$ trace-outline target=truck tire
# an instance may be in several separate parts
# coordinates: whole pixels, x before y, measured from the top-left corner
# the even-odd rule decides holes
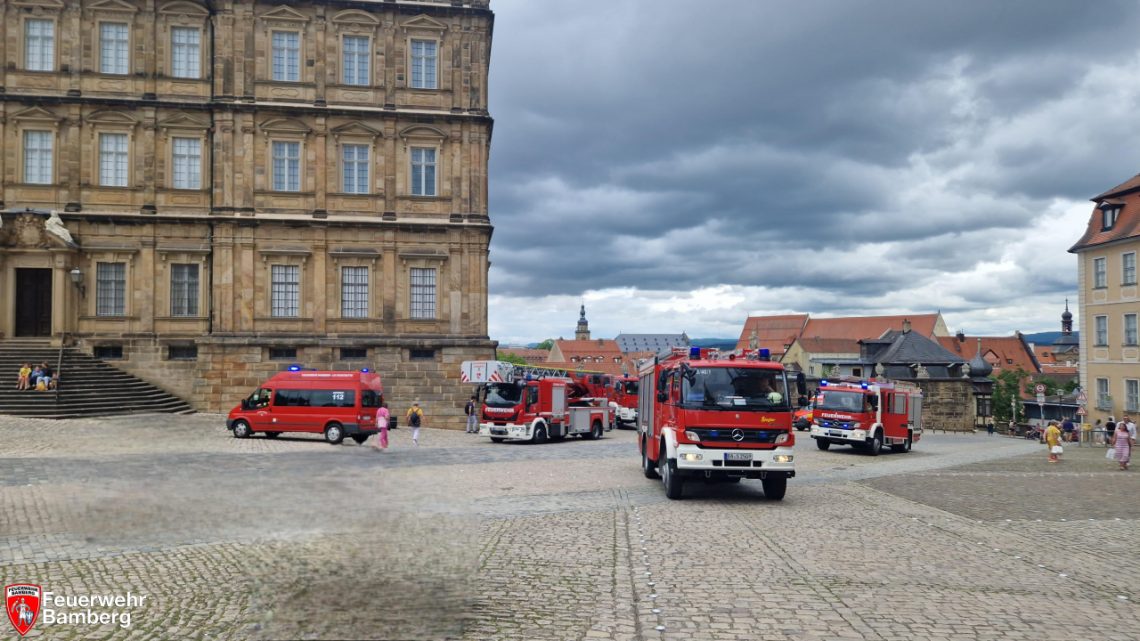
[[[340,444],[343,441],[344,435],[343,427],[339,423],[333,422],[326,426],[324,433],[325,439],[329,444],[336,445]]]
[[[906,439],[904,443],[899,445],[892,445],[892,451],[902,453],[910,452],[912,447],[912,433],[908,431]]]
[[[876,430],[871,440],[867,445],[867,451],[870,456],[878,456],[881,452],[883,444],[882,430]]]
[[[683,492],[683,479],[677,471],[676,460],[662,456],[659,461],[660,465],[660,471],[667,498],[674,500],[681,500]]]
[[[769,500],[778,501],[783,499],[785,495],[787,486],[787,477],[783,476],[769,476],[762,479],[762,484],[765,496]]]
[[[547,442],[547,436],[546,425],[543,423],[539,423],[535,428],[532,438],[532,442],[542,444]]]
[[[601,421],[595,420],[592,425],[591,431],[588,436],[589,439],[594,440],[598,440],[602,438],[603,434],[603,427]]]
[[[232,431],[235,438],[248,438],[252,433],[250,426],[245,420],[236,420],[233,425]]]
[[[656,462],[648,459],[648,450],[646,445],[643,441],[641,449],[642,459],[642,470],[645,477],[649,479],[655,479],[659,478]]]
[[[824,451],[828,450],[831,444],[829,440],[822,438],[816,438],[816,442],[818,449]]]

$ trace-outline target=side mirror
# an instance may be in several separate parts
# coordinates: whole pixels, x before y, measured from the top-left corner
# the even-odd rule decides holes
[[[800,396],[806,396],[807,392],[806,383],[806,376],[802,371],[797,373],[796,377],[796,381],[797,391]]]
[[[250,409],[248,399],[243,398],[240,403],[240,405],[241,409],[246,410]]]
[[[801,394],[798,399],[798,406],[801,408],[807,407],[809,404],[807,397]]]
[[[659,390],[657,393],[657,401],[662,403],[668,401],[668,393],[664,390]]]

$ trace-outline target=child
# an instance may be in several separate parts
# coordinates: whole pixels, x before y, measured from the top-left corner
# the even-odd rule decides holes
[[[32,370],[30,364],[31,363],[23,363],[19,371],[17,387],[16,390],[25,390],[29,389],[29,378]]]
[[[418,446],[418,440],[420,432],[420,428],[423,417],[423,412],[420,408],[417,400],[408,411],[406,417],[410,426],[412,427],[412,438],[414,446]]]

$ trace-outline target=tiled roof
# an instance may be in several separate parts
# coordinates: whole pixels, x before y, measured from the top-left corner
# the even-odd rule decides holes
[[[513,354],[522,358],[529,364],[534,364],[545,363],[548,359],[550,354],[549,350],[545,350],[529,348],[509,347],[500,347],[497,351],[500,353],[508,353]]]
[[[864,340],[862,344],[863,350],[860,356],[870,362],[884,363],[883,365],[921,363],[929,367],[930,365],[966,362],[964,358],[944,348],[937,340],[914,331],[906,332],[891,330],[885,336],[876,339]]]
[[[801,335],[803,337],[859,340],[882,337],[888,330],[902,331],[904,320],[909,320],[913,332],[929,337],[933,336],[939,320],[939,313],[890,316],[876,316],[833,318],[813,318],[808,321]]]
[[[673,347],[687,347],[690,343],[688,336],[684,333],[678,334],[623,334],[618,335],[615,340],[623,352],[646,351],[658,352]]]
[[[742,350],[750,349],[750,342],[753,329],[757,334],[759,348],[768,348],[773,355],[779,355],[784,353],[786,345],[790,345],[795,339],[799,337],[809,317],[805,313],[796,315],[768,316],[751,316],[747,319],[735,349]]]
[[[956,336],[936,337],[942,347],[968,361],[972,360],[977,351],[978,339],[981,338],[983,358],[994,367],[995,373],[1004,369],[1015,370],[1019,367],[1028,373],[1040,372],[1041,368],[1035,357],[1029,350],[1029,345],[1019,333],[1009,337],[989,337],[967,336],[961,342]]]
[[[1068,250],[1074,253],[1088,248],[1119,240],[1140,237],[1140,190],[1140,175],[1092,199],[1096,203],[1090,215],[1084,235]],[[1103,202],[1122,207],[1111,229],[1105,230],[1103,212],[1098,206]],[[1106,200],[1108,196],[1117,196],[1110,201]]]
[[[860,350],[858,341],[853,339],[838,338],[803,337],[797,340],[803,350],[811,354],[841,354],[845,353],[854,354],[858,354]]]
[[[559,339],[553,343],[567,360],[570,356],[599,355],[621,356],[621,351],[616,341],[611,339],[573,340]]]

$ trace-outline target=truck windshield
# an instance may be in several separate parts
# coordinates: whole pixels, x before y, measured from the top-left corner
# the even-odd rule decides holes
[[[514,407],[520,403],[522,399],[523,388],[511,383],[490,383],[486,387],[485,405],[489,407],[507,408]]]
[[[821,392],[822,399],[817,405],[818,409],[843,411],[857,413],[864,411],[864,405],[863,394],[859,392],[847,391],[833,391],[830,390]]]
[[[624,381],[619,384],[622,392],[626,394],[633,395],[637,395],[638,391],[639,381]]]
[[[682,405],[689,407],[699,407],[703,409],[738,409],[742,408],[790,410],[785,376],[782,371],[775,370],[733,367],[698,367],[691,370],[692,374],[683,378]]]

